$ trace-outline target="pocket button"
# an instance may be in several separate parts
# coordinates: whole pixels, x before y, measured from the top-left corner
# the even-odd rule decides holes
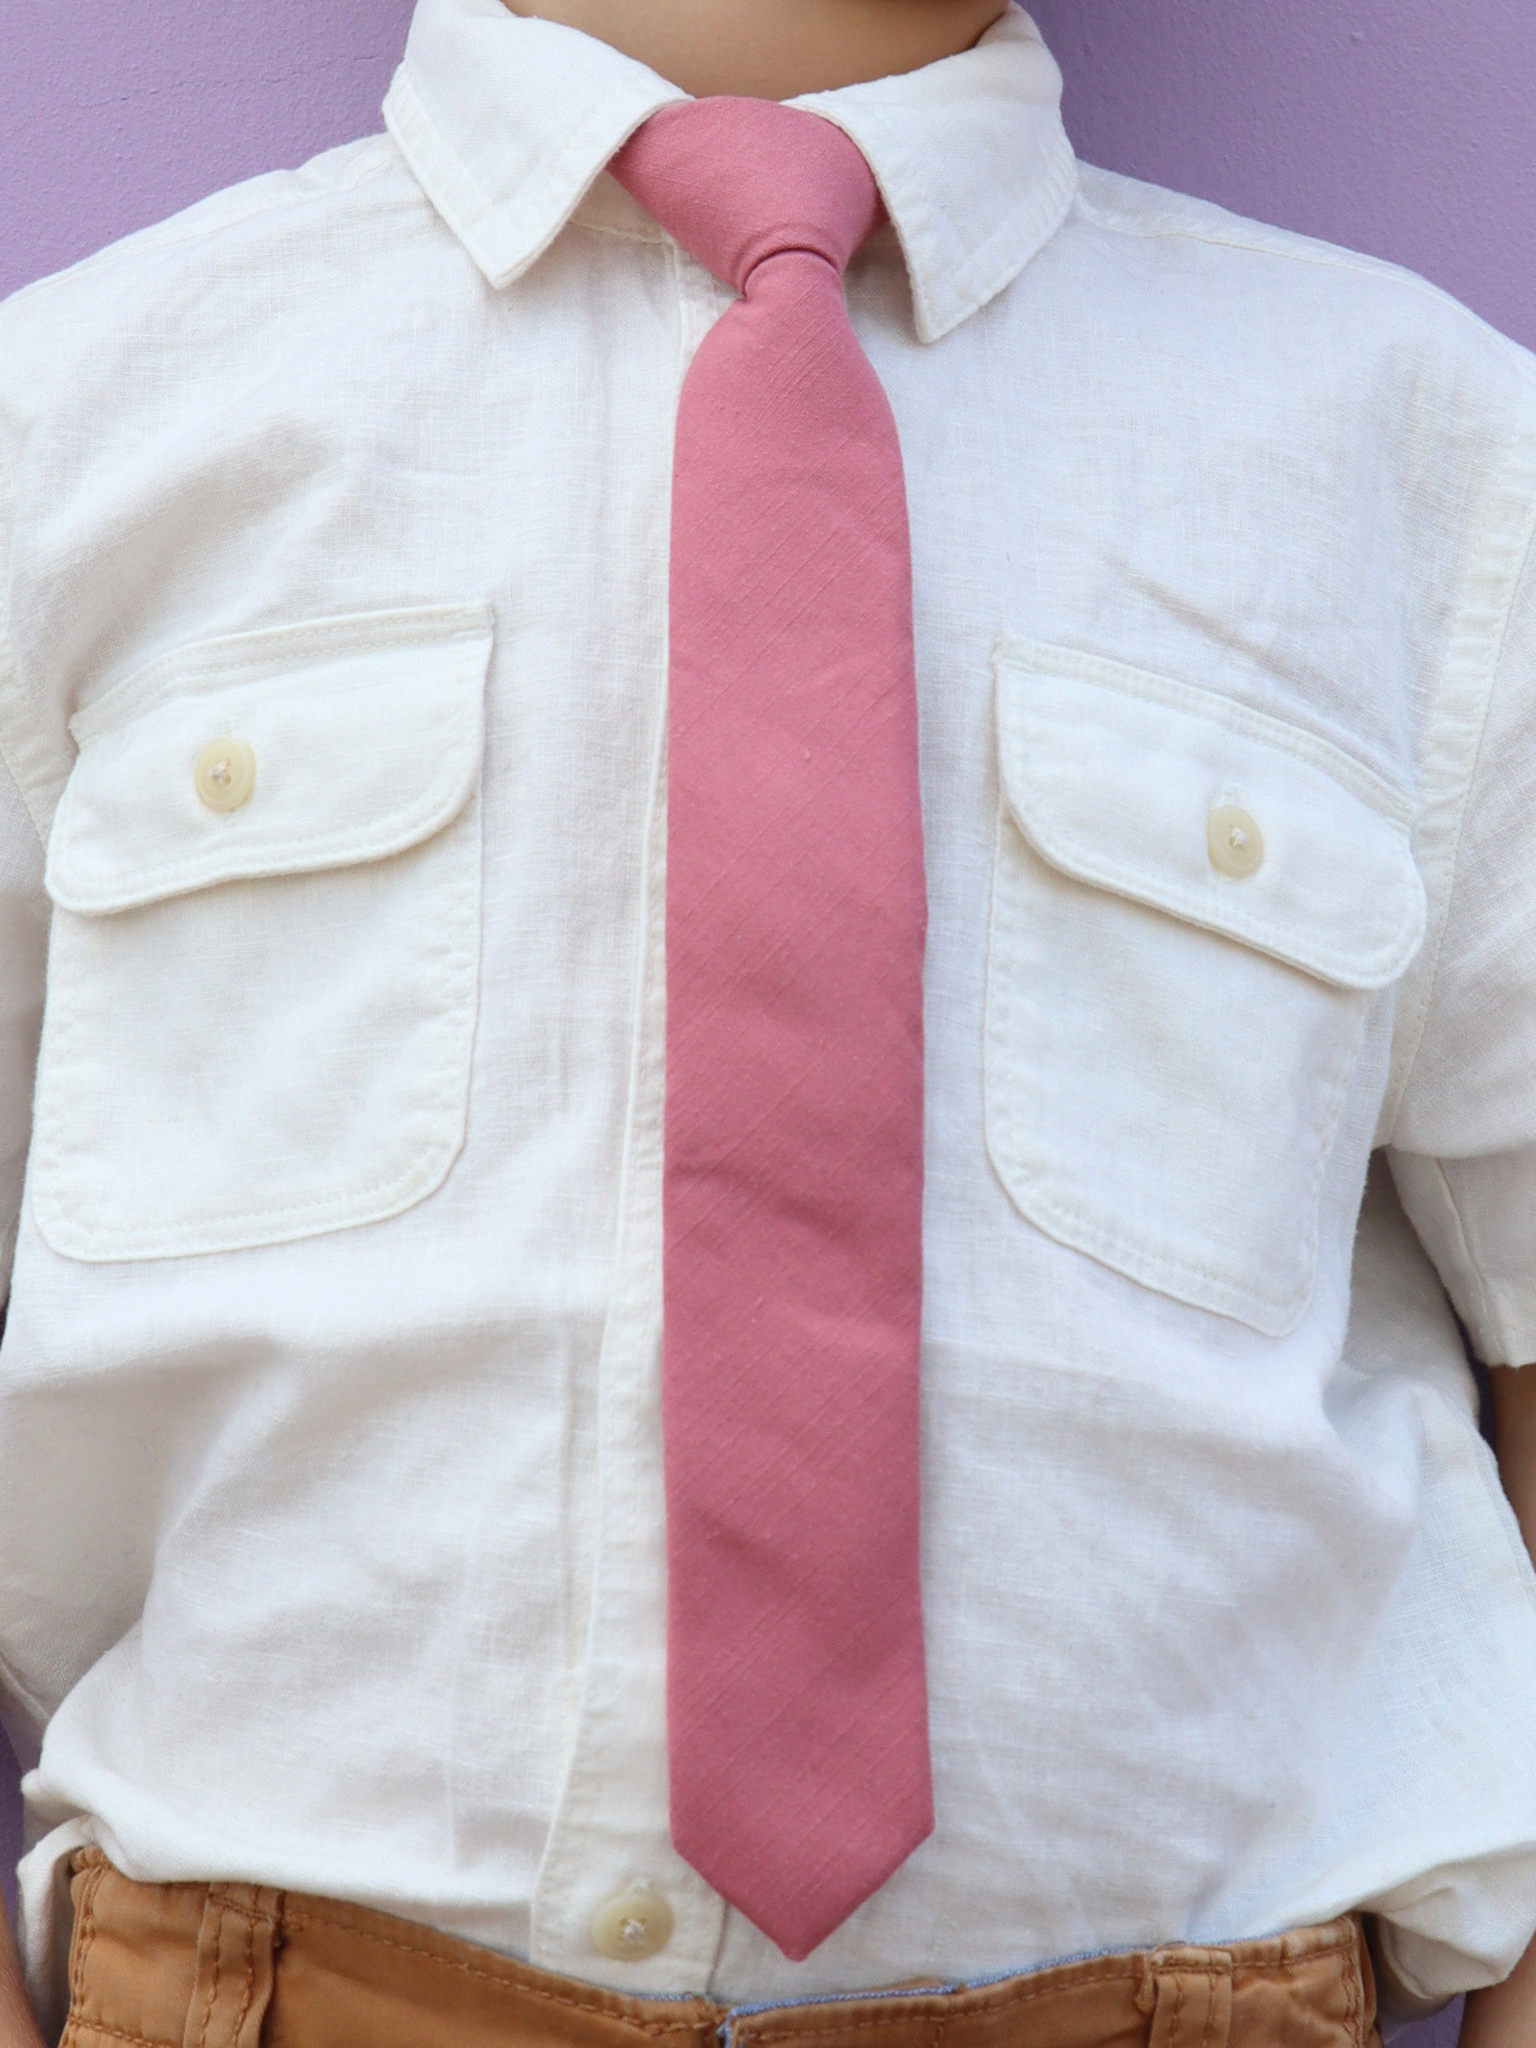
[[[1233,879],[1245,879],[1255,873],[1264,860],[1264,841],[1258,824],[1249,812],[1237,805],[1223,804],[1211,809],[1208,822],[1208,848],[1212,865],[1221,873]]]
[[[253,749],[243,740],[230,735],[208,743],[198,757],[195,774],[197,792],[204,804],[218,812],[233,812],[248,802],[254,787],[256,764]]]

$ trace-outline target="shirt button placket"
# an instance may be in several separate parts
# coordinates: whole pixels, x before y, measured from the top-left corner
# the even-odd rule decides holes
[[[667,1799],[665,1688],[665,1522],[660,1417],[662,1119],[664,1092],[665,962],[663,926],[665,815],[659,757],[647,831],[646,941],[623,1180],[626,1193],[614,1287],[599,1358],[599,1513],[587,1663],[572,1755],[535,1890],[531,1960],[541,1967],[636,1991],[706,1994],[724,1926],[725,1902],[677,1855],[670,1838]],[[678,385],[698,346],[735,295],[681,251],[672,251],[679,315]],[[664,688],[664,644],[657,640],[657,689]]]

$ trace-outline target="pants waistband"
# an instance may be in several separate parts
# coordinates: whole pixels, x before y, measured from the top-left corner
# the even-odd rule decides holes
[[[455,1938],[366,1908],[244,1884],[141,1884],[124,1877],[97,1851],[86,1851],[75,1865],[70,2017],[60,2048],[400,2048],[649,2048],[1279,2048],[1380,2048],[1371,1968],[1358,1918],[1226,1947],[1173,1946],[1064,1964],[985,1984],[886,1991],[799,2004],[731,2007],[706,1998],[641,1999],[557,1976]]]

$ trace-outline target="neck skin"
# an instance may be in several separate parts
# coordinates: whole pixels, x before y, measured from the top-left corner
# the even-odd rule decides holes
[[[635,58],[694,96],[732,95],[781,100],[910,71],[970,47],[1005,10],[1006,0],[505,0],[512,11],[574,27]]]

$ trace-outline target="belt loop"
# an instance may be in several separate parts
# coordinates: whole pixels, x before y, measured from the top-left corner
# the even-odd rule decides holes
[[[258,2048],[274,1980],[281,1896],[276,1890],[241,1883],[209,1886],[198,1938],[195,1982],[184,2028],[183,2048]]]
[[[1229,2048],[1232,2012],[1232,1959],[1225,1951],[1184,1948],[1149,1955],[1142,1998],[1137,2002],[1152,2013],[1147,2048]]]
[[[1356,1930],[1355,1959],[1359,1980],[1359,2015],[1357,2029],[1360,2041],[1368,2047],[1380,2048],[1381,2036],[1379,2031],[1380,2009],[1378,1988],[1368,1927],[1364,1915],[1357,1913],[1351,1916]]]

